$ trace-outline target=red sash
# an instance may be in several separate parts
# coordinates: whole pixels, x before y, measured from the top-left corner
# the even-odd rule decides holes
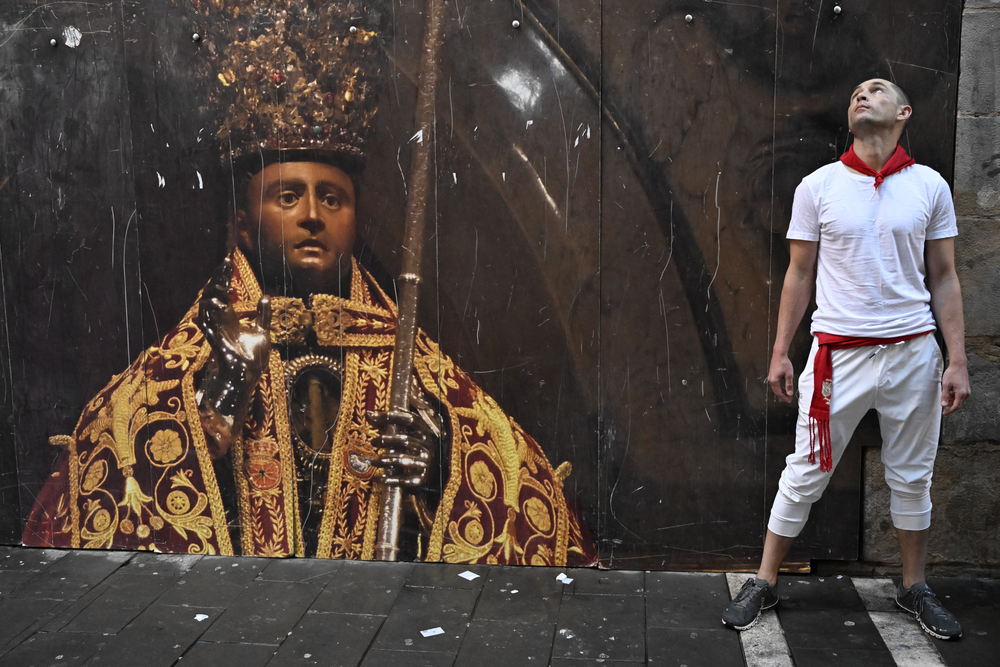
[[[820,467],[823,472],[832,471],[832,453],[830,429],[830,406],[833,390],[832,350],[898,343],[931,333],[931,331],[898,337],[888,338],[873,338],[842,336],[817,332],[816,337],[819,344],[814,360],[814,387],[809,411],[810,451],[809,464],[815,464],[815,449],[818,440],[820,452]]]

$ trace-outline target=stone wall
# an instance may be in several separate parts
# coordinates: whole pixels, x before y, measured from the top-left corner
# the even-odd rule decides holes
[[[956,263],[962,284],[972,396],[960,411],[945,418],[932,491],[933,509],[929,556],[931,567],[955,567],[980,570],[1000,568],[1000,36],[1000,0],[968,0],[963,13],[954,188],[960,235],[956,241]],[[863,543],[863,560],[888,565],[898,564],[898,551],[889,516],[888,501],[878,449],[868,449],[865,456],[865,509]]]

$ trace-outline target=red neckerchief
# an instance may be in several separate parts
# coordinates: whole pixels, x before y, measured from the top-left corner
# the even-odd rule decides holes
[[[830,406],[833,390],[832,350],[853,348],[867,346],[894,344],[931,333],[930,331],[898,337],[888,338],[873,338],[842,336],[816,332],[819,345],[814,360],[814,387],[809,412],[810,446],[809,464],[815,464],[815,448],[818,440],[820,452],[820,467],[823,472],[832,471],[832,453],[830,429]]]
[[[881,171],[877,172],[862,161],[856,154],[853,145],[839,159],[847,166],[867,175],[876,177],[874,186],[876,190],[886,177],[916,163],[914,159],[910,157],[902,146],[897,144],[896,149]]]

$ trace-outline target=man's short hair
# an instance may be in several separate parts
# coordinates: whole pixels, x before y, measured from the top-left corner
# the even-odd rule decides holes
[[[911,106],[910,99],[903,89],[895,83],[889,80],[886,80],[890,87],[894,92],[896,94],[897,100],[901,106]]]

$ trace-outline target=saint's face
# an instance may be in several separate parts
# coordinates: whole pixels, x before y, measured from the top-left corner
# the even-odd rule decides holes
[[[856,87],[851,96],[848,113],[850,131],[857,137],[859,133],[864,134],[871,130],[882,129],[893,126],[897,120],[905,119],[909,115],[908,108],[901,104],[895,92],[885,80],[879,79],[873,79],[863,83]]]
[[[251,264],[260,271],[267,292],[302,296],[319,292],[335,292],[342,277],[350,274],[352,249],[355,239],[355,194],[352,180],[343,170],[327,164],[314,162],[288,162],[271,164],[252,177],[248,186],[248,210],[238,212],[236,221],[240,245]]]

